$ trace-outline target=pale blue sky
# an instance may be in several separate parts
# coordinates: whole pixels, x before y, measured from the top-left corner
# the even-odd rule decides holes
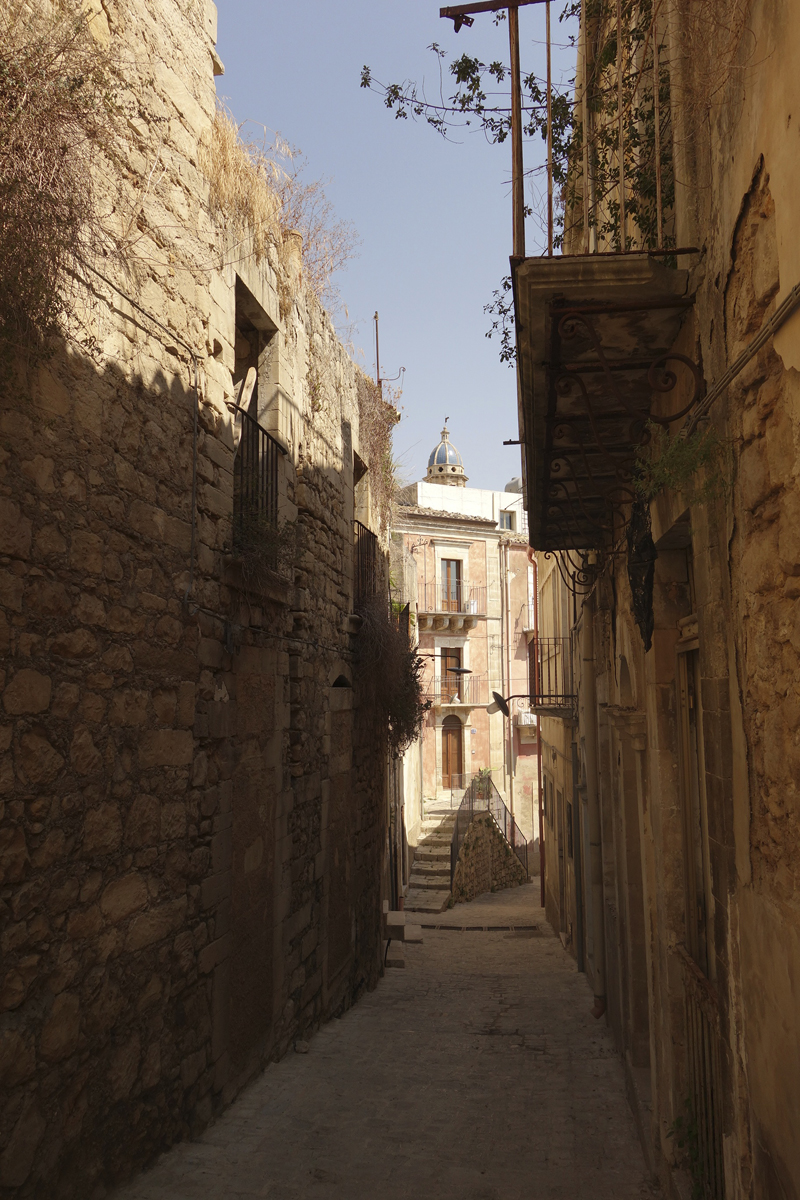
[[[504,438],[517,438],[515,373],[498,359],[499,344],[484,337],[490,319],[482,310],[507,270],[511,245],[510,142],[491,147],[480,132],[462,130],[457,144],[448,143],[423,123],[395,120],[378,96],[359,87],[361,67],[367,63],[378,81],[426,80],[429,97],[438,93],[436,57],[426,49],[435,40],[447,51],[466,52],[485,61],[508,56],[507,25],[496,27],[488,13],[455,36],[452,22],[439,19],[436,0],[285,0],[281,4],[252,0],[230,0],[219,4],[218,50],[227,71],[216,83],[237,120],[262,124],[305,152],[311,176],[332,179],[328,191],[338,216],[354,223],[361,241],[358,255],[338,280],[364,366],[374,374],[373,312],[380,312],[382,374],[390,377],[404,365],[403,420],[395,433],[395,448],[405,479],[420,479],[447,414],[454,444],[461,450],[471,487],[501,488],[520,471],[519,447],[503,447]],[[522,69],[544,72],[544,5],[520,9]],[[535,221],[528,220],[528,254],[541,252],[541,238]],[[526,166],[544,155],[543,146],[526,144]],[[566,40],[553,3],[553,37]],[[560,61],[568,72],[572,52],[561,52]]]

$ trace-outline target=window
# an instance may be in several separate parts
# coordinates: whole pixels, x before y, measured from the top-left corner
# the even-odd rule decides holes
[[[441,653],[441,681],[443,697],[446,695],[452,699],[456,700],[461,698],[461,676],[454,671],[462,666],[462,649],[442,648]]]
[[[511,532],[515,531],[515,522],[516,514],[511,511],[501,511],[499,515],[500,519],[499,526],[500,530],[511,531]]]
[[[571,802],[567,801],[566,806],[566,823],[567,853],[569,858],[574,858],[573,806]]]
[[[462,579],[462,564],[460,560],[443,559],[441,564],[442,572],[442,612],[462,612],[461,605]]]

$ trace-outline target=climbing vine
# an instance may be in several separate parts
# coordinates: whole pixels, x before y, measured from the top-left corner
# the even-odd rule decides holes
[[[692,503],[703,503],[722,496],[728,491],[727,447],[713,426],[709,424],[697,429],[687,437],[671,436],[663,427],[649,421],[645,431],[651,436],[649,442],[639,451],[633,484],[640,497],[648,502],[665,490],[683,492]],[[702,472],[701,482],[697,483],[697,476]]]

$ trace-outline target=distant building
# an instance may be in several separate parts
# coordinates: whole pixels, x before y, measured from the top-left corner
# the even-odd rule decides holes
[[[445,428],[428,461],[426,479],[401,490],[394,523],[392,555],[393,578],[406,577],[404,601],[413,597],[420,652],[425,658],[426,692],[432,703],[413,762],[414,778],[406,777],[404,818],[410,847],[415,847],[424,809],[457,803],[470,779],[481,769],[490,769],[495,785],[529,842],[538,835],[538,775],[535,719],[528,709],[527,643],[534,630],[535,567],[528,563],[527,516],[523,508],[520,479],[511,480],[504,491],[469,488],[462,458]],[[486,712],[494,691],[523,698],[512,702],[512,718]],[[403,556],[405,567],[395,566]]]

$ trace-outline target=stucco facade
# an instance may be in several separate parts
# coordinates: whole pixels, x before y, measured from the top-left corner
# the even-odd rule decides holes
[[[401,536],[415,576],[416,622],[420,653],[425,659],[425,689],[431,705],[421,736],[416,786],[425,804],[458,803],[467,780],[482,769],[491,769],[494,783],[529,842],[538,837],[538,762],[535,724],[530,723],[527,701],[527,646],[534,629],[534,567],[528,563],[522,498],[519,490],[491,491],[425,480],[402,490],[394,519],[395,536]],[[512,719],[486,712],[494,691],[522,698],[512,703]],[[459,676],[451,671],[454,665],[470,673]],[[417,844],[413,826],[408,835]]]

